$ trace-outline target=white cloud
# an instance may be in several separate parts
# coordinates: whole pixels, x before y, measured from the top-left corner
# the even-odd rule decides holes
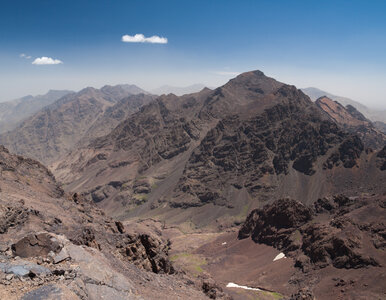
[[[19,57],[27,59],[31,59],[31,56],[27,55],[23,53],[19,55],[21,56]]]
[[[127,35],[123,35],[122,38],[122,42],[141,43],[151,43],[166,44],[168,43],[168,39],[164,37],[160,37],[155,35],[150,37],[146,37],[142,34],[136,34],[133,36]]]
[[[217,75],[226,76],[236,76],[241,74],[240,72],[224,71],[214,71],[213,73]]]
[[[37,58],[32,62],[32,64],[39,65],[49,65],[62,64],[63,62],[61,60],[55,59],[48,57],[43,57]]]

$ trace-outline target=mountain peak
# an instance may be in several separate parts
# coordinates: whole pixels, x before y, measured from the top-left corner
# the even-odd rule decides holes
[[[244,90],[252,92],[256,94],[267,94],[272,93],[279,89],[283,84],[270,77],[268,77],[262,72],[258,70],[253,71],[245,72],[230,80],[222,87],[230,91],[234,91],[241,92],[241,90]]]

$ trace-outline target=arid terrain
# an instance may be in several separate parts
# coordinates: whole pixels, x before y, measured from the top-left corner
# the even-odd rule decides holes
[[[178,96],[173,94],[153,95],[133,85],[104,86],[100,89],[89,88],[65,95],[23,119],[15,129],[0,134],[0,181],[0,299],[236,299],[382,299],[386,297],[385,281],[386,249],[386,134],[355,106],[346,106],[323,95],[314,102],[299,89],[266,76],[260,71],[250,71],[239,75],[220,87]]]

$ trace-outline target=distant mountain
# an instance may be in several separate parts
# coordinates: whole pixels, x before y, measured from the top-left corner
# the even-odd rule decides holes
[[[65,189],[78,192],[97,203],[110,214],[123,219],[131,217],[152,217],[172,223],[180,223],[199,227],[237,224],[244,220],[249,210],[282,197],[292,197],[304,203],[312,203],[322,196],[339,193],[354,195],[369,191],[380,192],[386,175],[377,165],[381,165],[382,155],[367,151],[361,139],[333,119],[296,87],[284,84],[265,76],[260,70],[241,74],[215,90],[204,89],[200,92],[179,97],[171,94],[161,96],[129,116],[105,136],[96,139],[74,150],[52,169],[56,177],[63,182]]]
[[[90,88],[86,88],[77,93],[68,94],[50,105],[45,107],[37,113],[23,121],[18,127],[11,131],[0,135],[0,143],[8,147],[10,151],[36,159],[47,164],[53,162],[61,155],[68,152],[79,142],[88,140],[104,134],[113,128],[119,121],[119,116],[116,116],[118,121],[114,122],[114,117],[110,117],[106,122],[100,121],[104,114],[121,100],[131,95],[134,96],[127,101],[133,101],[132,105],[120,106],[128,110],[122,112],[124,116],[135,111],[143,104],[152,100],[151,96],[143,95],[148,93],[133,85],[118,85],[116,86],[105,86],[100,89]],[[102,124],[102,130],[97,130],[97,124]],[[135,99],[134,94],[138,95],[138,99]],[[93,128],[92,132],[88,131]]]
[[[187,94],[195,93],[200,91],[206,87],[204,84],[195,84],[185,87],[178,87],[166,85],[160,87],[152,90],[151,92],[156,95],[169,94],[171,93],[180,96]]]
[[[369,108],[362,104],[358,102],[348,98],[334,95],[322,90],[312,87],[308,87],[310,88],[306,88],[300,89],[311,98],[311,100],[315,101],[322,96],[326,96],[331,99],[340,103],[345,106],[350,105],[354,107],[363,114],[369,119],[374,122],[377,121],[386,122],[386,110],[377,110]]]
[[[0,133],[6,132],[15,128],[19,122],[29,117],[44,107],[54,102],[60,98],[64,96],[74,92],[67,90],[50,90],[45,95],[31,96],[27,96],[17,99],[10,101],[0,103]]]
[[[364,117],[356,108],[351,105],[348,105],[345,107],[338,102],[331,99],[325,96],[322,96],[315,101],[315,104],[322,109],[330,119],[340,125],[348,131],[359,136],[367,147],[370,147],[374,149],[382,148],[385,144],[386,140],[386,135],[381,131],[377,129],[372,122]]]

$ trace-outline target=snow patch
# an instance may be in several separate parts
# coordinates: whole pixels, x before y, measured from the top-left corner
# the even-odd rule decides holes
[[[248,290],[262,291],[262,290],[258,288],[254,288],[246,286],[239,285],[231,282],[229,283],[228,283],[226,287],[236,288],[240,288]]]
[[[286,258],[284,253],[280,253],[272,260],[274,261],[284,258]]]
[[[228,242],[223,242],[222,245],[226,245],[227,243]]]

